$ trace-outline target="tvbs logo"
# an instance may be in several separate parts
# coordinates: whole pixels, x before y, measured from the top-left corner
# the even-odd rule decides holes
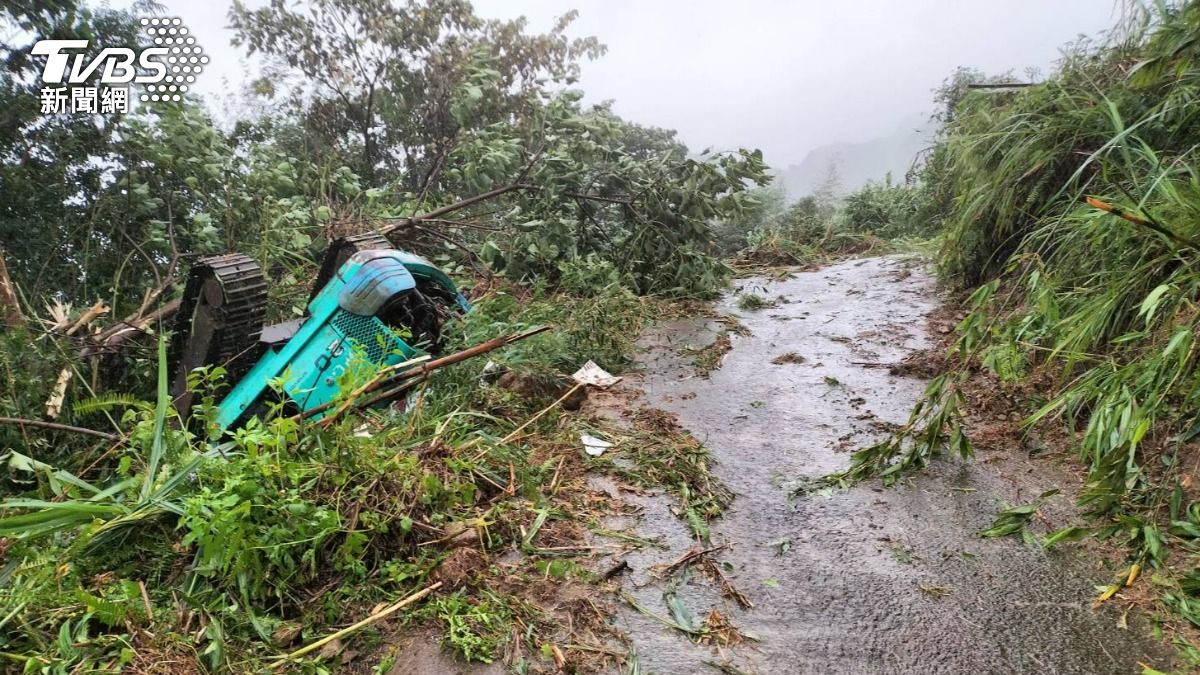
[[[40,92],[43,113],[98,113],[128,112],[130,87],[121,85],[142,85],[140,100],[144,102],[179,102],[210,60],[179,18],[140,18],[143,29],[150,37],[152,44],[136,50],[122,47],[105,48],[93,57],[83,53],[89,46],[88,40],[41,40],[33,46],[30,54],[47,58],[41,78],[45,85]],[[97,75],[100,87],[88,86]]]

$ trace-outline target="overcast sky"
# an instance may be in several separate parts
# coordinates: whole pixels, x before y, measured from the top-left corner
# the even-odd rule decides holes
[[[581,11],[572,33],[596,36],[610,48],[607,55],[584,66],[581,85],[591,101],[614,100],[617,113],[639,123],[675,128],[693,150],[760,147],[771,165],[781,168],[800,161],[811,148],[833,142],[869,140],[893,132],[930,111],[931,91],[959,64],[994,72],[1035,68],[1046,71],[1058,57],[1060,46],[1084,34],[1095,35],[1117,20],[1114,0],[475,0],[478,14],[491,18],[529,17],[531,30],[547,31],[556,17],[573,8]],[[187,24],[213,61],[197,82],[197,91],[211,100],[246,81],[244,55],[230,47],[227,14],[233,0],[159,0]],[[132,0],[113,0],[113,6],[128,7]],[[264,0],[248,0],[249,6],[264,4]]]

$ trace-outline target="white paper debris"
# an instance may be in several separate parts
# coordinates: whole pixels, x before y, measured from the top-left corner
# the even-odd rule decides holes
[[[598,366],[594,361],[589,360],[576,372],[572,376],[577,383],[594,386],[602,388],[606,388],[615,384],[622,379],[612,375]]]
[[[602,439],[586,434],[581,434],[580,438],[583,444],[585,452],[589,455],[595,457],[601,456],[605,451],[613,446],[613,444]]]

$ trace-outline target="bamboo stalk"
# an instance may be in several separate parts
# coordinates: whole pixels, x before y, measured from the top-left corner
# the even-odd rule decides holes
[[[552,326],[542,326],[517,334],[495,338],[447,356],[439,358],[401,372],[392,377],[376,381],[364,388],[358,395],[371,393],[386,386],[394,386],[393,393],[403,389],[397,386],[409,380],[426,377],[432,371],[494,350],[550,330]],[[337,405],[334,401],[315,407],[293,416],[293,420],[302,420],[324,412]]]
[[[428,381],[428,377],[421,377],[406,382],[396,387],[384,391],[363,401],[359,406],[361,408],[370,408],[377,404],[397,398],[400,395]]]
[[[320,648],[326,644],[352,633],[366,626],[376,622],[413,603],[425,597],[442,586],[443,582],[439,581],[375,613],[352,625],[337,631],[308,645],[288,654],[277,657],[276,662],[269,666],[273,669],[279,668],[289,661],[302,656]]]
[[[540,411],[501,440],[499,444],[504,444],[512,440],[519,435],[519,433],[535,421],[540,418],[565,400],[579,389],[584,386],[584,383],[577,383],[558,399]]]
[[[1089,195],[1085,201],[1093,207],[1111,214],[1128,222],[1154,231],[1175,242],[1200,250],[1200,242],[1190,238],[1180,235],[1164,225],[1148,217],[1143,217]]]
[[[382,369],[367,383],[359,387],[348,396],[343,403],[328,416],[322,420],[322,424],[327,427],[331,424],[333,420],[350,408],[359,397],[368,391],[370,387],[398,372],[417,364],[429,361],[431,357],[427,355],[423,355]]]

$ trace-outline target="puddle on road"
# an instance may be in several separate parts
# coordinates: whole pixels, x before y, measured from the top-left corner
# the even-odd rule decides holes
[[[642,672],[667,674],[717,672],[716,663],[753,673],[1140,673],[1139,661],[1162,664],[1164,654],[1143,636],[1144,626],[1119,629],[1119,607],[1091,610],[1094,586],[1108,579],[1064,552],[1050,554],[1015,540],[983,540],[976,535],[1012,495],[1011,485],[982,463],[941,461],[903,485],[884,490],[871,482],[831,496],[802,497],[789,504],[787,481],[845,468],[850,451],[883,437],[887,424],[902,424],[925,386],[921,380],[891,376],[885,366],[928,344],[924,318],[936,304],[933,281],[926,273],[894,257],[849,261],[782,281],[747,280],[738,285],[776,304],[756,311],[737,311],[732,293],[718,311],[739,317],[751,335],[733,337],[733,348],[708,379],[698,378],[683,348],[709,345],[721,326],[702,318],[663,325],[647,337],[640,385],[649,404],[677,414],[682,425],[707,444],[718,463],[715,473],[737,494],[733,506],[712,527],[712,543],[732,546],[716,555],[732,583],[755,604],[744,611],[698,573],[678,586],[678,595],[698,621],[713,608],[760,641],[722,650],[693,644],[684,635],[626,607],[617,621],[631,636]],[[684,524],[670,513],[671,499],[639,497],[645,511],[637,531],[668,545],[668,550],[649,548],[630,553],[625,589],[643,606],[666,617],[665,582],[654,578],[649,568],[673,562],[693,545]]]

